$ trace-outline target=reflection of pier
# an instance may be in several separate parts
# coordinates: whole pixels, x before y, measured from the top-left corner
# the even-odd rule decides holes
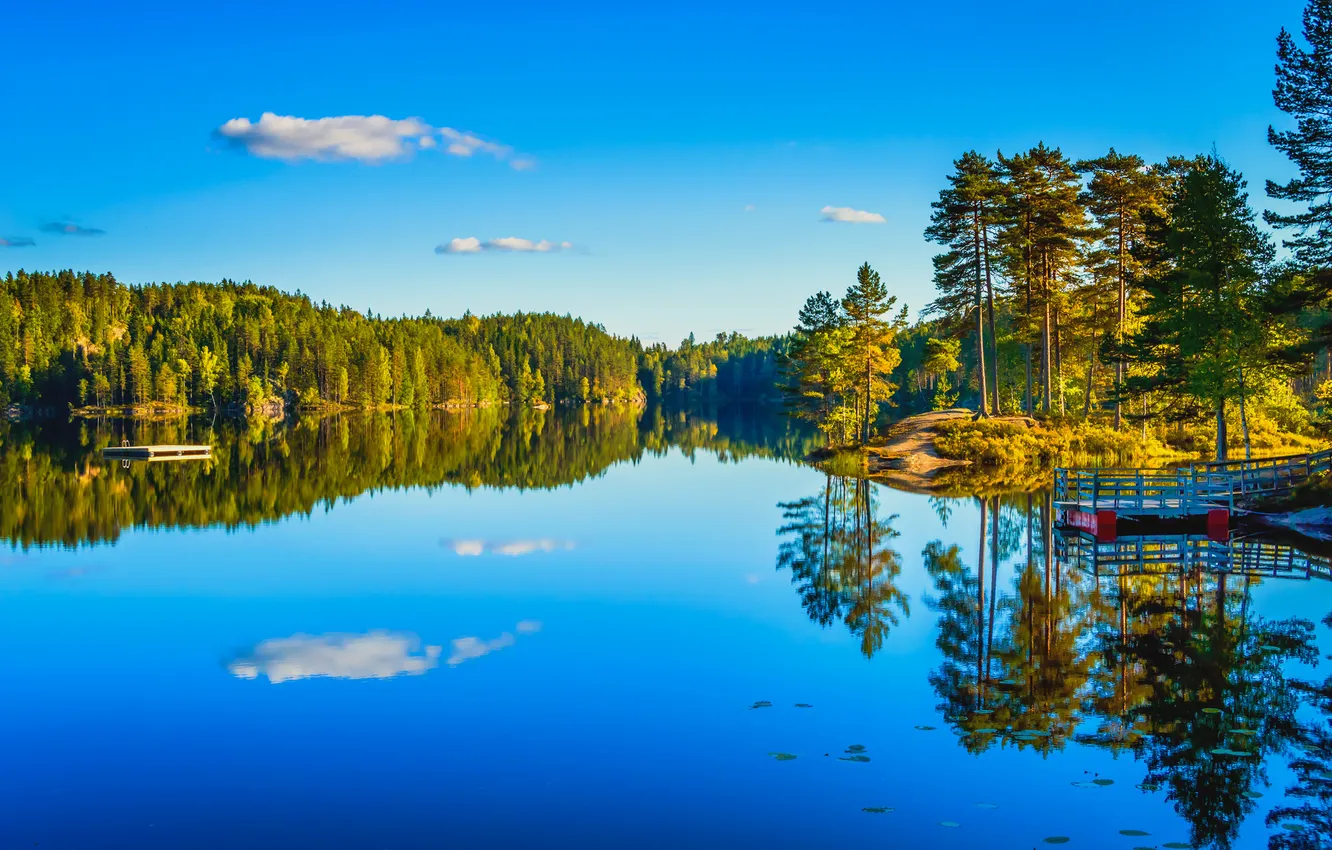
[[[1100,540],[1095,534],[1064,528],[1055,538],[1056,556],[1062,561],[1097,576],[1132,576],[1167,575],[1199,569],[1214,573],[1229,573],[1259,577],[1275,577],[1332,580],[1332,558],[1306,552],[1286,543],[1256,538],[1239,538],[1220,541],[1201,534],[1145,535],[1126,536],[1111,540]]]
[[[1222,540],[1238,499],[1289,492],[1315,474],[1332,470],[1332,449],[1310,454],[1252,460],[1197,463],[1173,469],[1056,469],[1054,476],[1054,503],[1060,511],[1060,524],[1088,531],[1104,541],[1116,539],[1119,519],[1142,523],[1206,517],[1209,535]]]
[[[137,446],[123,445],[115,447],[106,447],[101,450],[104,457],[115,459],[138,460],[179,460],[211,457],[211,445],[149,445]]]

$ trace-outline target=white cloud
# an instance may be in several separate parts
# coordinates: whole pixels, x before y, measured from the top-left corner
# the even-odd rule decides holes
[[[573,244],[567,241],[555,242],[545,240],[535,241],[518,237],[505,237],[482,241],[475,237],[454,238],[447,243],[437,246],[435,250],[437,254],[463,254],[487,252],[512,253],[551,253],[573,249]]]
[[[749,204],[744,207],[744,212],[748,213],[749,212],[753,212],[756,208],[754,204]]]
[[[437,246],[436,253],[479,253],[482,249],[482,243],[475,237],[467,237],[465,238],[454,238],[446,245]]]
[[[534,165],[533,158],[524,154],[515,158],[511,147],[448,127],[435,127],[417,118],[392,119],[382,115],[359,116],[355,115],[309,119],[264,112],[256,123],[244,117],[230,119],[214,131],[217,135],[259,157],[289,161],[308,159],[318,161],[356,161],[376,163],[409,157],[413,151],[433,149],[442,143],[447,154],[462,157],[483,153],[510,164],[516,170],[526,170]]]
[[[266,640],[256,646],[250,657],[236,660],[227,669],[238,678],[254,679],[264,675],[273,684],[313,677],[325,677],[350,679],[390,678],[401,674],[418,675],[436,667],[442,650],[441,646],[426,646],[423,654],[417,654],[421,642],[414,634],[383,631],[374,631],[364,634],[345,634],[333,633],[315,636],[299,634],[292,637]]]
[[[514,557],[537,553],[546,553],[558,551],[572,551],[575,547],[575,542],[546,538],[501,541],[488,541],[477,539],[442,540],[443,545],[452,549],[456,555],[466,557],[487,554]]]
[[[533,620],[525,620],[519,622],[516,626],[516,631],[520,634],[534,634],[540,631],[542,627],[542,622]]]
[[[31,238],[25,237],[0,237],[0,247],[10,247],[14,248],[23,247],[31,247],[36,244]]]
[[[481,540],[459,540],[452,543],[453,552],[460,556],[478,556],[484,553],[485,549],[485,542]]]
[[[841,207],[825,206],[821,211],[822,221],[845,223],[875,223],[879,224],[886,223],[885,218],[880,214],[847,207]]]

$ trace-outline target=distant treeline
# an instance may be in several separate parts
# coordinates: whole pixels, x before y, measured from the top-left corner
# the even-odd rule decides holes
[[[500,403],[519,404],[754,398],[770,395],[775,381],[775,360],[785,342],[779,338],[749,339],[732,333],[698,345],[691,336],[675,350],[609,334],[600,325],[548,313],[487,316],[388,318],[249,283],[187,283],[126,286],[109,274],[20,272],[0,278],[0,404],[118,406],[151,403],[221,407],[281,397],[308,406],[331,404],[372,408]]]

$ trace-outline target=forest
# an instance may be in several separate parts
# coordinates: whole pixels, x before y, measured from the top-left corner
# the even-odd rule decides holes
[[[915,325],[906,324],[878,273],[864,265],[842,299],[823,291],[807,299],[789,345],[787,396],[796,413],[818,423],[835,443],[865,442],[885,404],[905,413],[966,404],[983,417],[1012,414],[1049,419],[1096,421],[1116,430],[1150,426],[1160,431],[1210,423],[1219,459],[1236,443],[1249,451],[1253,424],[1300,434],[1327,428],[1332,397],[1332,272],[1332,86],[1332,3],[1313,2],[1304,15],[1305,50],[1288,31],[1279,37],[1275,105],[1294,119],[1294,129],[1268,131],[1270,144],[1289,158],[1299,175],[1285,183],[1267,181],[1265,223],[1284,238],[1280,253],[1269,230],[1260,225],[1243,177],[1218,154],[1180,155],[1155,163],[1115,149],[1080,160],[1044,143],[1011,154],[968,151],[957,158],[936,201],[924,237],[941,248],[933,260],[936,295]]]
[[[172,406],[216,409],[259,404],[276,397],[304,407],[413,408],[487,404],[542,405],[599,402],[748,400],[772,395],[782,339],[719,334],[716,339],[698,344],[691,335],[674,350],[608,334],[600,325],[547,313],[485,316],[392,318],[331,305],[248,282],[125,285],[109,274],[20,272],[0,278],[0,406],[12,403],[34,408]]]

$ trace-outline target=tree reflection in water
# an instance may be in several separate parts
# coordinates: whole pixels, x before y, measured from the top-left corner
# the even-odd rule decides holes
[[[1287,793],[1291,804],[1273,810],[1268,823],[1297,826],[1271,837],[1272,848],[1332,847],[1332,677],[1318,684],[1291,679],[1297,669],[1316,662],[1313,625],[1299,618],[1266,619],[1252,607],[1253,576],[1207,568],[1202,561],[1158,562],[1143,570],[1105,571],[1063,559],[1048,492],[954,500],[932,499],[929,506],[945,527],[970,503],[980,517],[975,547],[937,539],[924,546],[921,558],[932,587],[923,601],[936,616],[939,663],[928,676],[941,715],[959,734],[959,744],[977,755],[996,748],[1029,748],[1050,755],[1072,746],[1097,748],[1130,757],[1141,766],[1143,793],[1160,794],[1188,824],[1192,846],[1230,848],[1269,784],[1267,764],[1293,753],[1298,782]],[[839,621],[859,637],[866,657],[880,647],[888,627],[908,614],[907,600],[895,584],[902,566],[891,548],[893,518],[877,518],[872,484],[828,475],[819,494],[781,505],[785,515],[777,567],[788,570],[810,618],[826,627]],[[1302,704],[1319,709],[1318,722],[1301,723]]]
[[[897,516],[879,517],[873,484],[865,479],[826,474],[824,486],[819,494],[781,505],[784,523],[777,533],[787,538],[779,545],[777,568],[789,570],[803,605],[811,619],[825,627],[840,621],[860,640],[860,650],[868,659],[881,648],[888,632],[909,614],[909,600],[896,585],[902,569],[898,554],[889,544],[899,535],[892,525]]]
[[[243,527],[301,514],[374,490],[441,486],[540,489],[568,486],[603,473],[612,465],[678,449],[690,457],[702,450],[728,462],[754,456],[796,461],[816,447],[816,436],[786,417],[709,411],[700,413],[599,405],[547,411],[512,411],[502,408],[303,417],[291,424],[262,420],[90,421],[23,425],[0,421],[0,539],[18,547],[114,542],[127,527]],[[102,459],[100,449],[125,439],[137,444],[207,443],[214,449],[207,461],[132,464],[129,468]]]

